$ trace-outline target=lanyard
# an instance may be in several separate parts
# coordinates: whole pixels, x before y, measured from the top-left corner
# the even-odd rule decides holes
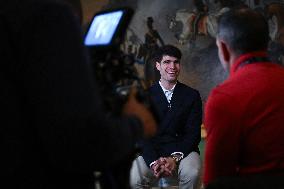
[[[238,69],[246,65],[250,64],[261,63],[266,62],[270,62],[269,58],[267,57],[252,57],[244,61],[239,64]]]

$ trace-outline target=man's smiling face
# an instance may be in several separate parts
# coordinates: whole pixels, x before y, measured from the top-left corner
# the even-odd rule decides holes
[[[180,72],[180,60],[175,57],[166,55],[162,58],[161,62],[156,62],[156,67],[159,71],[161,76],[161,82],[170,83],[175,83],[177,80],[178,76]]]

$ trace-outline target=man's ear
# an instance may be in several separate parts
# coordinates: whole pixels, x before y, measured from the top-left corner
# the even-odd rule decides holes
[[[224,61],[226,62],[230,62],[231,54],[228,46],[224,41],[220,40],[218,40],[219,44],[220,52],[221,50],[221,55]]]
[[[231,66],[231,61],[233,57],[231,56],[233,55],[232,52],[226,42],[221,39],[217,38],[216,40],[216,44],[218,48],[218,53],[220,61],[224,69],[229,71]]]
[[[161,66],[159,62],[156,62],[156,69],[160,71],[160,66]]]

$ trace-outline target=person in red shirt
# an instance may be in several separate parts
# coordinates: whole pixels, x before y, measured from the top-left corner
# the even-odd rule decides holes
[[[267,55],[267,50],[269,39],[269,32],[268,25],[264,17],[255,11],[245,8],[232,10],[223,14],[219,21],[216,41],[220,61],[223,67],[229,71],[229,77],[212,91],[208,98],[205,109],[205,118],[204,122],[207,133],[205,155],[205,164],[203,180],[205,186],[217,179],[224,177],[236,177],[256,175],[284,175],[284,99],[284,68],[270,61]]]

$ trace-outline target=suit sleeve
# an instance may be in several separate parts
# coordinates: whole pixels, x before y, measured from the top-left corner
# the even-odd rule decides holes
[[[140,143],[142,150],[142,151],[141,155],[146,163],[147,166],[151,166],[149,165],[160,157],[159,156],[154,148],[153,143],[154,137],[146,139],[143,139]],[[149,97],[151,97],[147,100],[149,100],[150,108],[151,109],[153,114],[156,119],[157,123],[159,123],[160,122],[158,114],[158,111],[154,105],[155,103],[153,97],[153,85],[148,91]]]
[[[233,98],[223,93],[213,91],[212,95],[210,95],[206,104],[205,113],[205,126],[207,133],[206,141],[205,158],[205,165],[204,176],[203,180],[206,185],[218,177],[225,176],[232,176],[236,174],[237,167],[237,163],[239,151],[240,139],[240,130],[237,126],[239,125],[239,120],[238,118],[239,114],[237,106],[232,106],[240,103]]]
[[[201,129],[200,127],[202,123],[202,103],[199,92],[195,91],[194,99],[190,108],[189,114],[183,131],[184,135],[183,134],[183,139],[177,145],[177,151],[183,153],[185,157],[186,156],[191,152],[197,150],[201,139]]]
[[[143,147],[143,148],[142,156],[144,160],[145,161],[147,166],[150,166],[150,164],[159,158],[159,157],[155,150],[154,151],[153,142],[152,144],[151,139],[146,139],[148,140],[143,140],[141,143]]]
[[[33,117],[32,124],[35,128],[38,137],[47,153],[46,155],[52,166],[60,167],[64,169],[83,172],[92,171],[94,167],[99,168],[103,168],[127,156],[133,149],[137,138],[140,138],[143,132],[140,121],[135,118],[109,118],[103,109],[97,87],[93,77],[92,69],[87,60],[82,41],[82,37],[79,25],[76,19],[70,9],[60,5],[57,6],[51,5],[43,8],[39,7],[31,18],[27,18],[24,24],[24,28],[18,37],[21,51],[21,61],[26,64],[19,69],[22,71],[22,89],[26,96],[25,102]]]

